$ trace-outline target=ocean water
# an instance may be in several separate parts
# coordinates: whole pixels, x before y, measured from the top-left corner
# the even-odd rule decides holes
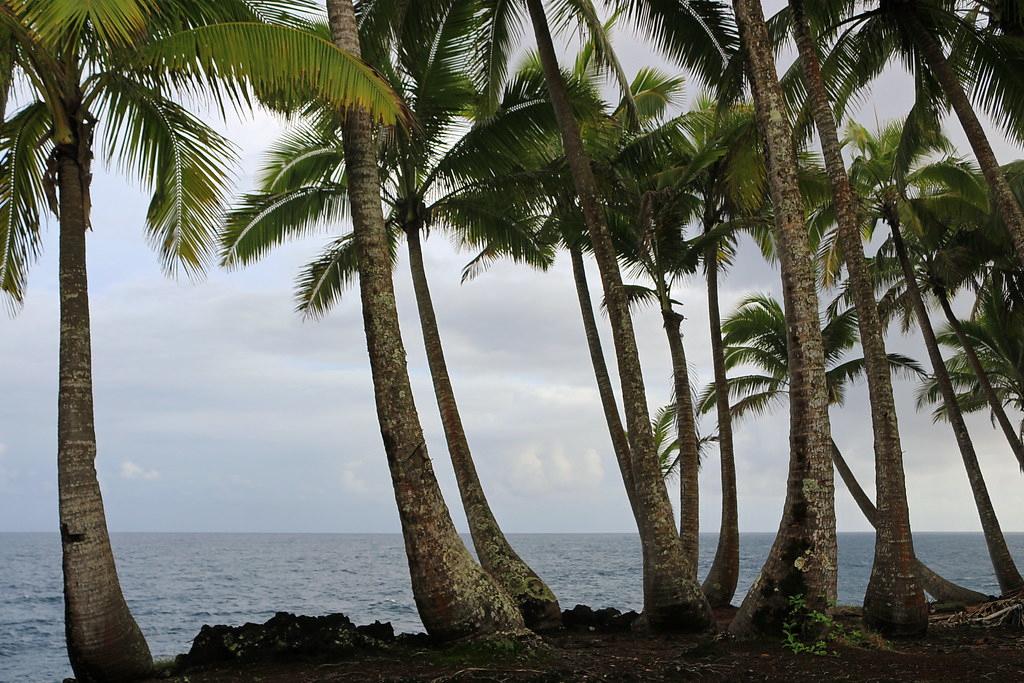
[[[128,602],[156,657],[167,657],[186,651],[202,624],[262,622],[279,610],[312,615],[343,611],[358,623],[390,620],[398,631],[421,631],[410,588],[401,535],[259,534],[130,534],[112,534],[121,580]],[[63,643],[60,547],[58,534],[0,533],[0,683],[52,682],[71,675]],[[531,534],[509,536],[514,546],[548,582],[566,609],[578,603],[638,610],[641,606],[641,563],[638,537],[627,534]],[[914,536],[919,557],[947,578],[987,593],[998,593],[981,534],[921,533]],[[872,556],[873,534],[840,533],[839,602],[859,605],[867,582]],[[773,539],[773,534],[741,534],[741,578],[736,600],[740,600],[762,564]],[[713,560],[716,535],[702,535],[701,575]],[[1024,534],[1006,534],[1008,542],[1019,563],[1024,564]]]

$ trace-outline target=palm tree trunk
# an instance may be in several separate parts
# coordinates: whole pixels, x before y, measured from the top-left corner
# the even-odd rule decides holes
[[[432,469],[412,393],[395,301],[387,235],[382,213],[372,119],[361,109],[346,111],[343,134],[353,226],[359,257],[359,285],[379,423],[392,478],[406,549],[416,605],[427,632],[442,640],[481,636],[491,633],[524,630],[524,622],[510,597],[475,563],[456,531]],[[339,48],[360,55],[359,37],[352,0],[326,0],[333,40]]]
[[[589,159],[585,153],[558,62],[541,0],[526,0],[550,97],[561,132],[564,149],[601,275],[614,342],[629,440],[636,498],[637,519],[644,557],[644,621],[654,629],[705,630],[711,625],[710,608],[697,583],[690,579],[666,486],[662,477],[655,447],[635,337],[612,239],[603,211],[597,200],[597,187]]]
[[[527,626],[535,630],[548,630],[561,627],[561,612],[557,599],[551,590],[518,555],[508,542],[490,508],[476,470],[449,376],[425,270],[418,226],[412,226],[406,232],[411,272],[428,363],[449,452],[474,546],[483,567],[514,599]]]
[[[999,398],[996,394],[989,379],[988,374],[977,355],[973,344],[964,331],[961,323],[953,311],[945,291],[935,292],[947,320],[957,337],[993,414],[1000,426],[1022,470],[1024,470],[1024,447],[1018,434],[1011,423]]]
[[[695,418],[684,346],[681,331],[683,316],[673,310],[670,305],[663,304],[662,312],[663,324],[667,336],[672,366],[676,409],[677,438],[679,447],[680,507],[680,533],[690,578],[697,582],[697,568],[699,553],[699,476],[700,457]]]
[[[947,603],[974,604],[987,601],[988,596],[953,583],[942,577],[915,558],[915,574],[926,592],[938,601]],[[876,529],[877,512],[876,507],[859,483],[843,457],[837,445],[833,441],[833,462],[841,478],[868,522]]]
[[[739,574],[739,541],[737,491],[731,414],[729,405],[728,388],[722,336],[718,284],[719,267],[717,245],[709,248],[705,261],[708,295],[711,345],[716,393],[716,403],[718,427],[718,438],[721,466],[722,505],[720,531],[714,560],[702,586],[704,592],[713,608],[729,606],[735,593]]]
[[[589,351],[601,401],[613,448],[633,514],[636,520],[639,513],[635,500],[636,496],[634,484],[628,439],[621,420],[601,342],[586,274],[582,252],[578,246],[570,246],[569,249],[575,285],[579,302]]]
[[[1024,265],[1024,213],[1003,173],[976,112],[959,78],[945,56],[941,45],[931,32],[915,19],[911,19],[911,29],[932,74],[938,82],[959,120],[992,193],[998,211],[1012,240],[1019,261]]]
[[[745,598],[730,627],[735,634],[778,634],[789,616],[789,596],[804,595],[809,609],[827,612],[836,599],[837,563],[834,504],[834,490],[824,358],[815,280],[804,217],[804,207],[798,184],[798,166],[787,109],[774,64],[773,46],[765,24],[761,3],[754,0],[734,0],[759,126],[766,145],[771,191],[775,213],[775,235],[779,250],[788,337],[790,380],[790,460],[786,499],[779,531],[762,571]]]
[[[953,386],[939,348],[903,238],[898,217],[895,210],[889,210],[886,218],[891,230],[895,248],[904,276],[905,285],[917,318],[938,385],[945,405],[948,419],[955,435],[973,494],[993,567],[1002,592],[1008,593],[1024,587],[1024,582],[1010,553],[989,495],[973,444],[962,415]]]
[[[58,469],[59,515],[62,547],[66,637],[69,658],[77,680],[85,682],[130,681],[147,677],[152,671],[152,658],[146,640],[129,610],[121,590],[107,529],[102,498],[95,470],[96,444],[92,382],[91,333],[86,262],[86,232],[89,227],[91,144],[91,130],[81,124],[77,143],[59,146],[56,150],[60,216],[59,253],[60,325],[58,423]]]
[[[873,282],[864,256],[858,208],[845,166],[835,120],[822,77],[816,45],[804,11],[803,0],[788,0],[793,12],[794,32],[810,99],[813,117],[820,139],[833,196],[839,241],[848,269],[864,355],[874,442],[878,510],[873,564],[864,600],[864,619],[868,625],[891,635],[913,636],[925,633],[928,625],[928,611],[924,592],[916,577],[914,552],[898,423],[882,324],[874,295]]]

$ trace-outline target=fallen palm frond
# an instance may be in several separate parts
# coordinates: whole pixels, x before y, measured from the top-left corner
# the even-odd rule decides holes
[[[1024,627],[1024,590],[1019,590],[1000,599],[969,607],[955,613],[932,616],[931,624],[937,626],[960,626],[965,625],[987,627],[1007,625],[1012,626]]]

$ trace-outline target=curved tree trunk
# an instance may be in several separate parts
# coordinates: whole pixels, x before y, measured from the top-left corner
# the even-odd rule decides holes
[[[146,640],[128,608],[120,586],[107,529],[101,493],[95,470],[96,445],[92,382],[91,333],[86,262],[86,232],[89,227],[91,144],[91,130],[80,124],[77,144],[61,145],[56,149],[60,218],[59,243],[60,323],[58,424],[58,482],[67,650],[77,680],[85,682],[117,682],[141,679],[151,674],[153,662]]]
[[[963,349],[972,370],[975,374],[991,410],[1002,430],[1020,467],[1024,471],[1024,447],[1018,434],[1011,423],[1000,400],[990,382],[987,371],[983,367],[970,339],[964,332],[961,322],[956,316],[944,291],[935,292],[947,320],[957,337]]]
[[[513,601],[473,559],[456,532],[432,468],[412,394],[395,301],[387,235],[382,213],[372,120],[363,110],[353,109],[346,112],[343,133],[353,225],[359,256],[359,285],[379,423],[396,496],[417,608],[427,632],[442,640],[481,636],[495,632],[524,631],[524,623]],[[338,48],[360,55],[359,38],[352,0],[326,0],[332,36]]]
[[[904,275],[904,279],[946,409],[948,420],[953,430],[962,458],[973,494],[993,567],[1002,592],[1008,593],[1024,587],[1024,582],[1010,553],[989,495],[975,450],[961,411],[929,318],[902,235],[898,218],[895,211],[890,210],[887,217],[899,261]]]
[[[693,404],[681,327],[683,316],[663,304],[662,315],[664,328],[667,336],[672,366],[676,409],[677,438],[679,450],[680,506],[680,533],[690,578],[697,582],[697,568],[699,553],[699,480],[700,456]]]
[[[705,630],[711,626],[710,608],[696,581],[690,579],[666,486],[662,477],[655,447],[635,336],[612,239],[603,210],[597,200],[597,187],[590,161],[585,152],[562,76],[541,0],[526,0],[537,42],[539,54],[553,108],[561,131],[564,149],[601,275],[616,354],[630,447],[638,524],[644,558],[644,621],[654,629]]]
[[[810,100],[813,117],[820,139],[833,196],[839,241],[849,274],[864,356],[873,433],[878,510],[873,564],[864,600],[864,619],[868,625],[890,635],[913,636],[925,633],[928,625],[928,609],[923,589],[917,579],[898,423],[882,324],[874,295],[873,282],[864,255],[857,204],[844,163],[835,120],[822,77],[817,50],[803,7],[803,0],[788,0],[793,12],[794,32]]]
[[[990,189],[997,209],[1012,240],[1019,261],[1024,266],[1024,213],[1002,171],[975,110],[959,78],[945,56],[942,46],[932,33],[914,18],[910,25],[930,71],[942,88],[943,92],[957,116],[966,135]]]
[[[719,264],[717,246],[708,249],[706,260],[711,346],[714,374],[718,428],[718,438],[721,466],[722,505],[720,531],[714,560],[702,586],[704,592],[713,607],[729,606],[735,593],[739,574],[739,541],[736,478],[731,414],[729,405],[728,386],[722,337],[718,285]]]
[[[965,604],[974,604],[987,601],[989,597],[979,592],[955,584],[939,575],[915,558],[915,573],[924,590],[939,602],[949,602]],[[860,485],[855,476],[843,457],[837,445],[833,441],[833,462],[841,478],[868,522],[876,528],[877,511],[874,504]]]
[[[788,597],[803,595],[809,610],[828,612],[836,597],[837,563],[834,504],[834,490],[824,358],[815,278],[804,218],[804,209],[798,183],[798,166],[787,109],[775,67],[772,41],[769,37],[760,1],[752,0],[733,0],[748,68],[759,127],[766,144],[769,179],[775,214],[775,238],[778,245],[788,334],[788,363],[790,370],[790,458],[786,500],[778,533],[760,574],[746,596],[730,627],[735,634],[780,634],[789,614]]]
[[[635,520],[638,514],[628,439],[621,420],[601,342],[588,284],[582,252],[578,247],[571,245],[569,249],[575,286],[579,302],[589,351],[598,387],[598,391],[615,455]]]
[[[406,231],[412,277],[427,358],[447,444],[474,545],[482,566],[515,600],[527,626],[535,630],[550,630],[561,626],[561,612],[557,599],[551,590],[512,548],[499,526],[487,501],[474,464],[448,372],[424,266],[419,229],[413,226]]]

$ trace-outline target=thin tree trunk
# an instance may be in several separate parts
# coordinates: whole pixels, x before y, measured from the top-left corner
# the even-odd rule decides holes
[[[561,132],[564,149],[601,275],[614,342],[630,446],[638,525],[644,557],[644,621],[654,629],[704,630],[711,626],[710,608],[696,581],[690,579],[666,486],[662,477],[654,442],[635,337],[612,239],[603,210],[597,200],[597,186],[564,83],[541,0],[526,0],[550,97]]]
[[[788,0],[793,12],[794,33],[807,86],[813,117],[820,139],[833,196],[839,241],[849,274],[864,356],[874,443],[878,511],[873,564],[864,600],[864,619],[869,626],[891,635],[913,636],[925,633],[928,625],[928,610],[924,593],[915,573],[916,560],[912,540],[901,444],[883,328],[875,299],[873,283],[864,255],[857,204],[844,163],[835,119],[822,77],[816,45],[805,14],[803,0]]]
[[[428,633],[442,640],[482,636],[496,632],[524,632],[524,622],[510,597],[476,564],[457,533],[433,472],[413,398],[395,302],[387,235],[382,213],[372,120],[364,110],[352,109],[345,113],[343,136],[354,232],[359,254],[359,286],[378,417],[392,479],[405,542],[415,600],[422,621]],[[332,36],[338,48],[360,55],[359,37],[352,0],[326,0]]]
[[[597,322],[589,289],[582,252],[579,247],[571,245],[569,249],[575,285],[578,297],[585,334],[601,401],[613,448],[633,514],[636,520],[639,513],[635,500],[636,496],[628,440],[619,412],[610,375],[605,358],[598,330]]]
[[[964,332],[962,324],[953,311],[947,296],[942,290],[935,292],[947,320],[957,337],[984,394],[991,410],[1002,430],[1020,467],[1024,470],[1024,447],[1018,434],[1013,427],[1006,413],[1003,405],[996,394],[989,379],[987,371],[983,367],[970,339]]]
[[[895,248],[904,275],[904,279],[946,409],[948,420],[953,430],[962,458],[973,494],[994,570],[1003,593],[1008,593],[1024,587],[1024,582],[1010,553],[989,495],[975,450],[961,411],[929,318],[902,235],[899,220],[894,210],[889,210],[886,218],[891,230]]]
[[[677,438],[679,447],[680,509],[680,533],[690,578],[697,582],[697,568],[699,553],[699,472],[700,463],[699,446],[686,357],[681,330],[682,316],[665,303],[662,310],[663,325],[666,333],[672,366],[676,409]]]
[[[934,35],[915,18],[911,20],[911,28],[931,73],[936,79],[957,116],[966,135],[992,193],[996,207],[1012,240],[1019,262],[1024,265],[1024,213],[1000,167],[994,152],[973,106],[953,68],[948,61],[941,45]]]
[[[95,470],[96,444],[92,382],[91,333],[86,262],[86,232],[89,227],[91,132],[81,124],[77,144],[59,146],[56,151],[60,216],[59,253],[60,315],[58,427],[58,483],[67,648],[71,665],[77,679],[84,682],[120,682],[145,678],[151,673],[153,662],[146,640],[129,610],[121,590],[107,530],[102,498]]]
[[[717,245],[709,248],[705,261],[707,281],[711,344],[714,374],[718,428],[718,441],[721,465],[722,506],[720,530],[715,557],[702,587],[712,607],[729,606],[735,593],[739,574],[739,541],[736,478],[731,413],[729,404],[728,387],[722,336],[718,284],[719,267]]]
[[[834,505],[834,488],[824,358],[814,269],[805,224],[803,203],[798,184],[798,166],[786,105],[775,67],[773,46],[765,24],[761,3],[754,0],[733,0],[747,62],[758,122],[766,146],[770,185],[775,215],[775,235],[779,250],[788,338],[790,381],[790,458],[786,500],[779,530],[763,569],[745,598],[730,627],[735,634],[779,634],[790,613],[788,597],[802,594],[809,609],[827,612],[836,598],[837,558]]]
[[[987,601],[989,597],[979,592],[955,584],[942,577],[915,558],[915,573],[924,590],[937,601],[947,603],[974,604]],[[877,511],[874,504],[860,485],[855,476],[843,457],[837,445],[833,441],[833,462],[841,478],[865,517],[872,526],[876,528]]]
[[[447,444],[474,546],[483,567],[514,599],[528,627],[535,630],[548,630],[561,627],[561,612],[557,599],[551,590],[518,555],[508,542],[490,508],[477,473],[459,411],[447,367],[425,270],[418,226],[406,230],[411,272],[428,363]]]

